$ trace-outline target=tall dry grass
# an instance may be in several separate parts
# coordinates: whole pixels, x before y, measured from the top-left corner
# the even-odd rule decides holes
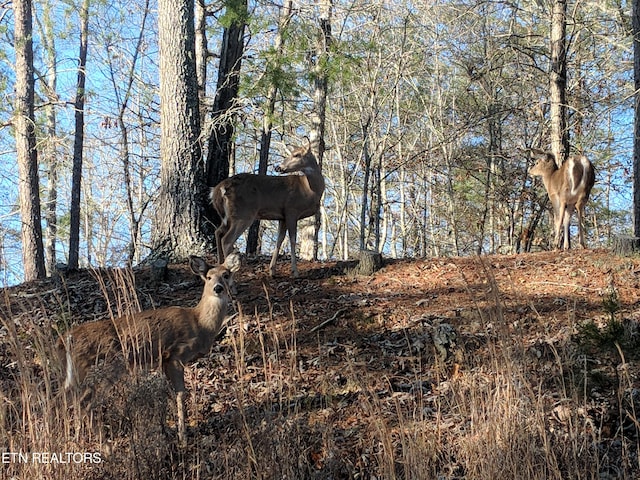
[[[221,349],[227,354],[204,361],[212,376],[220,368],[228,378],[221,379],[230,402],[213,415],[207,405],[212,401],[201,385],[188,383],[189,446],[179,449],[175,429],[175,405],[163,375],[129,375],[105,383],[102,378],[111,374],[109,366],[100,366],[89,379],[98,391],[90,407],[80,405],[77,396],[61,394],[59,387],[62,373],[54,355],[58,319],[48,318],[30,325],[17,325],[11,315],[2,316],[3,345],[14,361],[4,372],[0,413],[0,449],[3,453],[2,478],[18,479],[276,479],[597,479],[630,478],[638,471],[637,446],[624,431],[614,432],[614,441],[603,441],[600,428],[586,412],[592,407],[583,389],[589,372],[581,366],[582,357],[571,342],[551,344],[543,355],[545,376],[531,364],[542,364],[518,338],[504,316],[500,291],[489,270],[485,270],[486,293],[475,294],[479,311],[469,315],[486,328],[480,341],[465,343],[464,332],[458,332],[459,374],[450,376],[451,360],[439,365],[434,349],[415,350],[411,342],[412,331],[406,331],[408,351],[412,351],[412,388],[399,390],[388,372],[371,370],[356,351],[345,350],[340,365],[328,371],[333,358],[326,338],[318,334],[316,347],[299,346],[299,330],[294,305],[274,307],[266,289],[267,313],[244,312],[241,305]],[[99,272],[95,279],[113,316],[139,309],[133,275]],[[632,390],[634,377],[621,369],[619,392]],[[624,414],[631,424],[638,419],[631,407]],[[32,456],[39,452],[50,455],[47,463]],[[7,458],[6,454],[27,454],[28,459]],[[53,463],[53,453],[67,463]],[[61,300],[60,312],[70,310]]]

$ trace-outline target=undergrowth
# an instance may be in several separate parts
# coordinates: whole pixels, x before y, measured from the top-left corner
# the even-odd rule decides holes
[[[637,347],[637,340],[609,298],[603,306],[608,321],[603,325],[587,322],[580,326],[576,342],[550,344],[551,355],[532,355],[530,348],[514,339],[497,284],[489,268],[483,265],[485,293],[472,293],[478,306],[477,322],[488,327],[479,343],[459,327],[456,349],[462,350],[442,360],[436,348],[418,348],[411,340],[422,333],[408,329],[396,338],[406,338],[402,386],[389,372],[370,369],[365,356],[318,335],[315,346],[300,346],[298,322],[292,305],[274,307],[266,292],[269,313],[238,313],[216,353],[191,368],[216,385],[226,385],[229,401],[212,412],[208,386],[188,381],[188,447],[178,447],[173,396],[162,374],[128,375],[100,388],[104,365],[92,373],[100,393],[89,408],[59,389],[62,374],[55,358],[56,318],[29,326],[30,335],[22,335],[10,315],[2,317],[3,345],[15,359],[2,383],[3,402],[0,408],[0,449],[3,453],[3,478],[17,479],[265,479],[577,479],[632,478],[638,473],[637,395],[630,372],[618,368],[614,384],[619,404],[610,411],[599,410],[585,385],[590,374],[576,348],[607,349],[623,365],[623,354]],[[101,279],[100,286],[113,314],[139,308],[130,276]],[[234,381],[223,384],[216,375],[229,377]]]

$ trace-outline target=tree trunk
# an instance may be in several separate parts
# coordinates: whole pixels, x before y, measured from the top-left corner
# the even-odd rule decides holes
[[[52,21],[45,21],[42,41],[45,50],[47,70],[46,81],[46,92],[48,103],[45,110],[46,124],[46,139],[43,151],[46,166],[47,181],[44,217],[46,228],[45,260],[48,274],[52,275],[55,270],[56,264],[57,220],[58,172],[57,139],[57,117],[56,113],[57,91],[57,62],[55,46],[55,36]],[[44,18],[52,18],[51,5],[47,1],[42,5]]]
[[[551,37],[550,107],[551,115],[551,138],[552,150],[559,165],[563,164],[569,154],[569,134],[567,124],[567,114],[568,110],[566,96],[567,72],[566,31],[567,0],[554,0],[552,14]]]
[[[204,0],[195,0],[195,43],[196,65],[196,70],[199,100],[201,111],[201,125],[204,125],[206,110],[205,106],[207,73],[208,52],[208,48],[206,32],[207,24],[206,20],[207,16],[206,6]]]
[[[612,250],[615,254],[623,256],[637,256],[640,251],[640,238],[636,236],[630,236],[623,235],[619,236],[615,236],[613,240],[612,246]]]
[[[372,170],[371,203],[369,218],[369,223],[370,233],[368,238],[372,240],[372,249],[376,251],[380,250],[381,236],[382,202],[382,155],[376,152],[376,163]]]
[[[368,121],[363,127],[363,136],[362,161],[364,170],[362,183],[363,187],[360,209],[360,235],[359,244],[360,250],[366,250],[368,246],[367,243],[367,231],[366,226],[368,223],[367,218],[369,199],[369,186],[371,175],[371,156],[369,152],[369,144]]]
[[[200,117],[195,59],[194,1],[186,0],[160,0],[158,7],[160,66],[161,179],[152,242],[152,258],[164,257],[179,262],[192,254],[203,253],[212,241],[203,232],[204,215],[203,208],[207,200],[207,191],[204,179],[200,139]]]
[[[242,55],[244,51],[244,34],[247,16],[247,0],[234,1],[228,0],[225,3],[228,16],[233,18],[231,24],[224,29],[218,73],[217,88],[213,106],[213,126],[208,141],[208,145],[206,169],[206,179],[208,187],[213,187],[229,176],[229,167],[233,150],[232,145],[234,137],[233,108],[238,96]],[[217,224],[217,217],[211,205],[207,203],[207,215]]]
[[[131,173],[131,153],[129,147],[129,129],[126,123],[125,118],[129,102],[132,96],[133,83],[135,79],[135,71],[145,33],[145,28],[149,12],[149,0],[145,0],[141,25],[135,50],[132,57],[127,75],[127,81],[123,96],[115,95],[116,98],[122,98],[119,106],[117,122],[121,140],[120,157],[122,163],[124,183],[126,195],[126,202],[129,219],[129,229],[130,239],[128,249],[128,264],[132,265],[139,261],[141,236],[141,221],[143,217],[146,205],[136,205],[134,201],[134,188]],[[118,91],[119,86],[116,81],[114,73],[111,75],[114,92]]]
[[[635,93],[634,98],[635,102],[634,107],[634,133],[633,156],[633,184],[634,188],[633,199],[633,232],[635,237],[640,237],[640,9],[639,0],[633,0],[632,19],[633,28],[634,64],[634,77]]]
[[[68,266],[71,270],[79,268],[79,261],[81,199],[82,164],[83,160],[84,136],[84,108],[85,96],[86,64],[88,45],[88,18],[89,0],[83,0],[80,14],[81,32],[78,71],[77,75],[76,96],[74,104],[75,127],[73,155],[70,219],[69,255]]]
[[[530,252],[532,248],[535,237],[535,233],[547,207],[549,200],[546,194],[543,199],[539,202],[534,202],[532,208],[532,212],[529,218],[529,222],[527,226],[523,228],[516,242],[516,252]],[[536,205],[540,207],[536,211]]]
[[[273,79],[269,88],[263,119],[260,146],[260,153],[258,169],[258,174],[263,175],[267,174],[268,160],[272,135],[273,120],[278,90],[277,81]],[[292,0],[287,0],[284,5],[280,17],[278,31],[275,40],[275,48],[276,62],[282,55],[284,44],[283,35],[292,17]],[[256,220],[249,229],[247,236],[247,245],[246,252],[249,254],[256,254],[259,246],[260,232],[260,220]]]
[[[22,226],[22,255],[25,281],[46,277],[42,233],[37,152],[36,148],[34,102],[34,78],[32,28],[32,0],[14,0],[13,5],[14,15],[15,51],[16,58],[15,63],[16,76],[15,89],[15,116],[14,120],[19,178],[19,196]]]
[[[310,138],[318,164],[322,168],[325,145],[324,139],[326,116],[326,104],[328,85],[328,74],[326,70],[326,66],[329,56],[329,49],[332,42],[332,29],[331,25],[333,0],[321,0],[320,7],[319,31],[316,45],[315,64],[313,65],[314,85],[313,111],[311,117],[311,127]],[[313,259],[318,258],[318,234],[321,223],[320,209],[309,222],[303,220],[298,230],[300,238],[300,254],[302,258]]]
[[[383,260],[382,255],[380,252],[372,250],[361,250],[359,254],[359,260],[356,266],[347,273],[351,275],[370,276],[383,267]]]

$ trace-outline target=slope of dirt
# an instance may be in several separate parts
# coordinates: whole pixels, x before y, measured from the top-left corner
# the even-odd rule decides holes
[[[237,275],[238,293],[226,334],[208,357],[187,368],[189,396],[189,448],[165,447],[137,471],[148,475],[211,478],[490,478],[488,471],[509,472],[509,461],[533,472],[519,478],[555,478],[590,460],[597,465],[573,478],[630,478],[639,473],[636,407],[640,407],[639,381],[640,260],[590,250],[487,257],[390,260],[370,278],[345,275],[350,264],[299,262],[300,279],[288,279],[288,262],[280,260],[278,278],[266,276],[266,259],[248,260]],[[0,314],[0,378],[6,396],[19,395],[16,348],[32,363],[34,375],[46,375],[36,348],[30,341],[42,332],[53,341],[68,325],[100,318],[132,308],[156,308],[167,305],[195,305],[201,293],[201,282],[183,266],[172,266],[165,282],[152,283],[149,270],[86,272],[5,289]],[[89,472],[89,478],[139,478],[115,465],[125,459],[132,432],[114,432],[106,460]],[[160,428],[161,443],[175,443],[175,430]],[[480,460],[488,451],[505,460],[494,467],[488,459]],[[576,448],[561,447],[563,442],[575,442]],[[11,337],[14,324],[19,344]]]

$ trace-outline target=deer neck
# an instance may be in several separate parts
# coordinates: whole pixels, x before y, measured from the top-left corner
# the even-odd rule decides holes
[[[203,328],[211,331],[215,333],[219,331],[220,327],[225,316],[228,303],[227,301],[216,297],[203,297],[194,309],[195,314],[199,325]]]
[[[554,169],[550,169],[545,172],[542,176],[542,181],[548,193],[554,192],[558,190],[558,185],[561,183],[560,178],[556,178],[562,175],[561,171],[558,167]]]
[[[543,183],[548,193],[549,192],[554,190],[552,187],[552,175],[550,174],[551,175],[546,175],[542,177]]]
[[[307,182],[309,190],[319,197],[321,197],[324,191],[325,187],[325,183],[324,178],[316,164],[316,168],[309,168],[304,170],[303,172]]]

